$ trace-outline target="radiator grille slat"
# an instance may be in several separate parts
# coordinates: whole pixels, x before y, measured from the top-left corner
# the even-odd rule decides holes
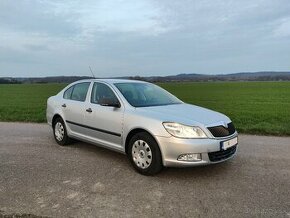
[[[231,122],[229,123],[228,124],[228,128],[225,127],[221,125],[220,126],[208,127],[208,129],[212,134],[215,137],[224,137],[229,136],[235,133],[235,127],[233,123]]]

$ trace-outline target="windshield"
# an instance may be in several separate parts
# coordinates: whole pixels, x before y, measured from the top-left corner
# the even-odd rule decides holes
[[[175,104],[179,104],[183,103],[180,100],[163,89],[153,84],[147,83],[133,83],[127,82],[129,83],[115,83],[115,85],[123,95],[130,104],[135,107],[141,107],[158,106]]]

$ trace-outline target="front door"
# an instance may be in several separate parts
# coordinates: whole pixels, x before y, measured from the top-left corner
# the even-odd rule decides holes
[[[113,90],[106,84],[99,82],[95,82],[92,89],[91,93],[91,97],[87,104],[87,110],[85,116],[85,122],[88,127],[87,134],[88,137],[96,142],[107,146],[113,149],[122,150],[123,119],[124,107],[122,104],[118,109],[118,107],[106,106],[101,105],[102,99],[112,99],[116,102],[120,102]]]

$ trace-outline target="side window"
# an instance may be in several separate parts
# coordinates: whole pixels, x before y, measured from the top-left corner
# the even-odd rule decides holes
[[[71,86],[71,87],[67,89],[64,93],[63,98],[66,99],[71,99],[71,97],[74,86]]]
[[[88,82],[83,82],[85,83],[81,83],[74,85],[74,87],[72,91],[71,98],[69,99],[73,100],[80,101],[85,101],[88,89],[90,85],[90,83]]]
[[[105,99],[111,99],[115,102],[119,102],[117,97],[116,97],[114,93],[111,89],[111,88],[106,85],[102,83],[99,83],[95,82],[92,91],[91,99],[91,103],[99,104]]]

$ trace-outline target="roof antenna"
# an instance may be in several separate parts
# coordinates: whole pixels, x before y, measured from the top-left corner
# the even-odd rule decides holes
[[[94,78],[96,78],[90,66],[89,67],[90,71]]]

